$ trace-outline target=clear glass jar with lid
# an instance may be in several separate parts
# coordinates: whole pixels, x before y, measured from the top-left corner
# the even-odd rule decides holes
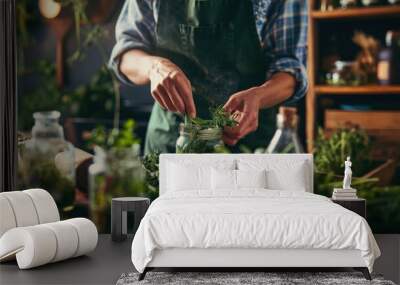
[[[47,112],[38,112],[33,114],[35,121],[32,131],[32,138],[28,140],[23,141],[18,144],[18,181],[17,179],[18,188],[22,189],[38,187],[45,188],[52,195],[61,211],[62,214],[73,207],[75,195],[75,150],[73,145],[65,140],[63,129],[59,123],[60,116],[60,112],[56,111],[51,111]]]
[[[221,128],[207,128],[201,129],[200,127],[190,124],[185,124],[181,123],[180,128],[180,135],[176,142],[176,153],[213,153],[224,152],[225,147],[222,138],[222,133],[223,133]]]

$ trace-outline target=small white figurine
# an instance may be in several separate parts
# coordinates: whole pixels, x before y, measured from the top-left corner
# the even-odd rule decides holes
[[[343,189],[353,189],[351,188],[352,172],[352,168],[351,170],[352,162],[350,161],[350,157],[347,157],[347,159],[345,162],[344,180],[343,181]]]

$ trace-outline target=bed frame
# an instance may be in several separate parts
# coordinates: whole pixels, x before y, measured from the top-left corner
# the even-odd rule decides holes
[[[268,268],[284,268],[288,270],[298,268],[311,268],[309,269],[320,268],[333,269],[338,267],[343,268],[353,268],[354,270],[361,271],[367,280],[372,279],[359,250],[337,250],[303,249],[239,249],[235,248],[219,249],[196,249],[170,248],[172,249],[156,250],[154,253],[153,259],[139,276],[139,280],[143,280],[147,272],[157,268],[231,268],[240,271]]]
[[[279,268],[291,269],[302,268],[308,268],[312,269],[319,268],[352,268],[363,273],[364,277],[368,280],[372,279],[359,250],[340,250],[318,249],[255,249],[221,248],[217,249],[213,248],[205,249],[183,248],[171,248],[169,249],[156,250],[152,260],[145,269],[139,276],[139,280],[143,280],[147,272],[156,268],[211,268],[228,268],[238,271],[244,271],[252,269]],[[212,163],[212,160],[221,158],[221,154],[161,154],[160,159],[160,195],[166,192],[165,186],[167,178],[166,173],[166,164],[167,160],[178,160],[184,158],[193,160],[206,157],[208,163]],[[294,155],[280,154],[270,155],[271,159],[297,159],[306,160],[309,167],[309,173],[308,174],[310,182],[308,192],[313,192],[313,158],[311,154],[298,154]],[[266,156],[261,154],[224,154],[226,159],[249,158],[254,158],[258,156]]]

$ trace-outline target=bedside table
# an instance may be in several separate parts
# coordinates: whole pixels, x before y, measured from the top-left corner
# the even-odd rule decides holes
[[[150,204],[150,199],[142,197],[120,197],[118,198],[113,198],[111,206],[111,233],[112,241],[116,241],[120,242],[125,240],[127,237],[127,212],[134,212],[134,230],[133,234],[135,233]]]
[[[354,212],[366,219],[366,200],[362,198],[356,198],[358,199],[349,200],[345,200],[331,199],[334,203],[338,204],[345,208]]]

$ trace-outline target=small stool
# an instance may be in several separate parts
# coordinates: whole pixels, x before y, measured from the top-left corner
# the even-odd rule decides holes
[[[111,206],[111,235],[113,241],[124,241],[127,237],[127,212],[134,212],[134,234],[136,232],[141,220],[144,216],[150,204],[150,199],[142,197],[121,197],[117,198],[113,198]]]

